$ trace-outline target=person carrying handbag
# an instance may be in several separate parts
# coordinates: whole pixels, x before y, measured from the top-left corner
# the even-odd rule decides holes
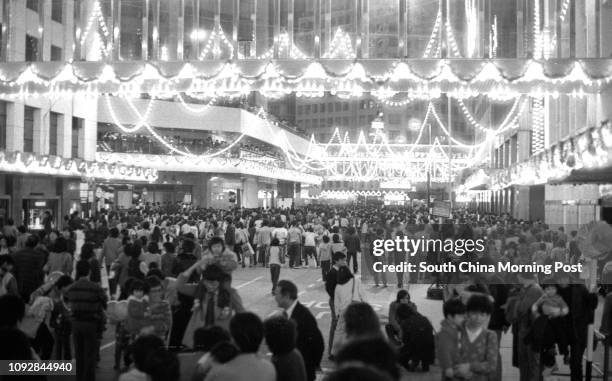
[[[347,266],[341,266],[338,271],[337,277],[338,281],[334,293],[334,306],[338,321],[335,334],[332,351],[332,355],[336,355],[340,349],[346,342],[347,338],[346,331],[346,324],[344,314],[347,307],[354,302],[365,302],[366,300],[365,295],[360,280],[353,275]]]

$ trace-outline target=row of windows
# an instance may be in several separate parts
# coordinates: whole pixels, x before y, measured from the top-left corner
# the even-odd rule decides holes
[[[25,61],[37,61],[41,59],[41,53],[39,49],[39,39],[26,33],[25,45],[26,43],[25,54]],[[51,54],[50,61],[62,61],[63,59],[62,48],[51,44]]]
[[[34,132],[35,118],[39,109],[28,106],[24,106],[23,152],[34,153]],[[58,155],[58,131],[63,115],[55,112],[50,112],[49,117],[49,128],[48,132],[49,146],[48,155]],[[79,152],[79,136],[84,124],[83,118],[72,117],[72,133],[71,137],[72,157],[77,159]],[[0,101],[0,149],[7,149],[7,112],[8,102]]]
[[[297,108],[297,114],[299,115],[303,114],[331,112],[349,111],[349,102],[329,102],[328,104],[324,103],[308,105],[299,105]],[[377,107],[377,102],[370,100],[361,100],[359,103],[359,109],[362,110],[372,109]]]
[[[51,0],[51,19],[59,23],[63,23],[63,0]],[[26,8],[39,13],[39,7],[44,4],[40,2],[45,0],[43,0],[26,0]]]

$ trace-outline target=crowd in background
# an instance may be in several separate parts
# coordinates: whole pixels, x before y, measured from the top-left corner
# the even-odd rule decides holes
[[[1,345],[1,359],[76,359],[77,380],[94,380],[102,336],[107,329],[115,332],[115,364],[120,380],[179,380],[182,367],[176,353],[188,349],[195,351],[197,359],[190,370],[193,380],[315,380],[325,354],[337,367],[324,377],[328,380],[398,380],[415,371],[428,372],[436,361],[443,380],[501,380],[502,368],[498,347],[503,333],[513,334],[513,365],[519,368],[521,381],[547,379],[557,370],[559,358],[570,366],[572,380],[582,380],[582,358],[587,342],[587,327],[593,320],[598,296],[573,274],[559,273],[548,277],[537,274],[462,273],[430,275],[415,273],[382,274],[371,271],[374,263],[477,261],[483,265],[506,261],[517,263],[583,262],[575,233],[549,227],[541,221],[517,221],[506,215],[481,215],[458,209],[451,220],[432,217],[424,209],[315,206],[283,210],[277,209],[227,210],[149,206],[124,212],[102,212],[88,219],[75,212],[56,226],[48,214],[41,231],[30,231],[9,219],[3,222],[0,251],[0,341],[15,343],[15,348]],[[372,255],[372,240],[405,236],[447,239],[486,239],[486,250],[462,255],[433,250],[409,256],[400,251],[378,256]],[[245,309],[242,298],[231,282],[234,270],[256,266],[269,268],[272,294],[281,312],[264,320]],[[281,275],[284,267],[320,272],[329,298],[331,325],[327,344],[312,313],[298,301],[298,286]],[[443,320],[437,333],[430,319],[421,314],[403,285],[420,281],[434,282],[444,290]],[[372,276],[376,288],[397,282],[397,298],[390,306],[387,321],[382,321],[368,302],[362,279]],[[263,339],[272,356],[260,356]],[[609,326],[610,313],[604,314],[602,329]]]

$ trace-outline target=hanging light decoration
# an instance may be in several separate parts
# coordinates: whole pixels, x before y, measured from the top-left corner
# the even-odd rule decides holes
[[[334,36],[331,42],[328,50],[323,56],[323,58],[330,59],[352,59],[356,58],[356,54],[353,48],[350,36],[339,27],[336,31]]]

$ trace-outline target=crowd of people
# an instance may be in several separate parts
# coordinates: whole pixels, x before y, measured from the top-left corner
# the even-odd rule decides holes
[[[110,329],[115,333],[114,364],[121,380],[177,380],[187,375],[177,352],[192,351],[195,359],[189,369],[191,380],[316,380],[325,356],[336,366],[324,376],[326,380],[401,380],[409,372],[432,372],[431,366],[437,363],[443,380],[502,380],[502,364],[499,345],[503,333],[511,332],[513,340],[512,364],[519,368],[520,381],[548,379],[557,371],[557,353],[570,367],[572,380],[582,380],[582,359],[587,343],[587,326],[593,322],[598,296],[573,274],[559,273],[549,276],[531,273],[434,274],[396,273],[397,299],[389,305],[388,321],[383,321],[370,304],[362,279],[373,277],[375,287],[388,287],[388,275],[371,271],[375,262],[425,261],[434,264],[452,261],[547,263],[558,259],[572,264],[583,260],[574,233],[552,228],[540,221],[517,221],[508,216],[482,215],[458,210],[452,220],[440,221],[421,209],[313,206],[293,209],[220,210],[157,205],[123,212],[102,212],[86,220],[77,213],[65,217],[59,229],[49,217],[42,231],[32,232],[8,219],[4,221],[0,238],[0,341],[14,345],[0,345],[0,359],[76,359],[77,380],[94,380],[103,334]],[[486,250],[459,255],[434,249],[411,256],[393,251],[377,257],[372,254],[372,240],[407,236],[446,239],[486,239]],[[272,295],[280,312],[264,320],[246,309],[241,296],[231,281],[236,270],[256,266],[269,268]],[[329,300],[331,323],[327,343],[311,311],[299,302],[298,284],[283,278],[283,268],[320,271]],[[404,286],[425,279],[444,287],[443,318],[437,333],[430,319],[422,314]],[[604,313],[601,329],[606,332],[611,316]],[[263,341],[270,354],[261,356]]]

